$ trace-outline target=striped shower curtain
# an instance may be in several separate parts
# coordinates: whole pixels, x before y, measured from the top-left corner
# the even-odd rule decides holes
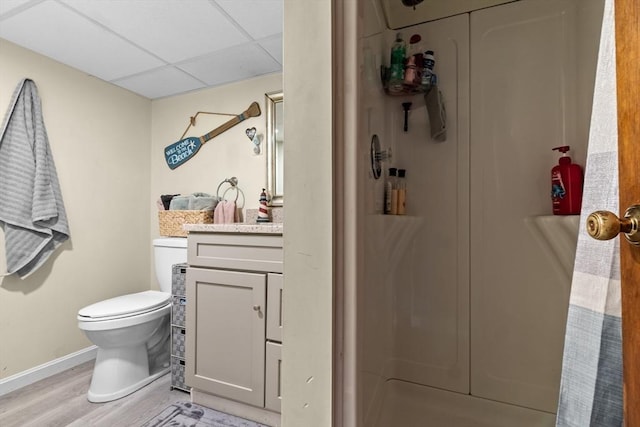
[[[594,240],[586,233],[585,220],[590,212],[605,209],[618,213],[618,164],[617,135],[614,0],[606,0],[603,21],[596,77],[585,178],[583,201],[566,330],[559,403],[556,427],[567,427],[622,426],[622,356],[619,239],[602,242]]]

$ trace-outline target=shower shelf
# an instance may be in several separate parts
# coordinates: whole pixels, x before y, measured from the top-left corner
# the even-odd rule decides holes
[[[376,237],[372,241],[372,249],[384,255],[383,258],[387,260],[388,266],[388,271],[394,271],[410,248],[422,225],[425,218],[420,216],[400,215],[389,215],[377,214],[372,216],[367,223],[367,227],[371,227],[369,234]]]
[[[382,65],[380,69],[380,77],[382,84],[384,90],[387,95],[392,96],[411,96],[416,95],[425,94],[429,92],[433,86],[429,85],[428,86],[414,85],[404,84],[402,90],[398,92],[390,92],[388,88],[390,71],[389,67]]]
[[[579,230],[580,215],[537,215],[524,218],[525,226],[531,231],[533,235],[548,252],[552,257],[556,266],[561,269],[569,284],[572,276]]]

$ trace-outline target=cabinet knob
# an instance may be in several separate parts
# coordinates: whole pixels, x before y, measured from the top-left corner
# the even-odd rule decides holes
[[[607,211],[596,211],[589,215],[586,221],[587,229],[590,236],[599,240],[607,240],[615,238],[619,233],[623,233],[628,241],[635,245],[640,245],[640,205],[635,205],[626,210],[624,218],[618,218],[614,213]]]
[[[260,311],[261,306],[259,305],[254,305],[253,308],[254,311]]]

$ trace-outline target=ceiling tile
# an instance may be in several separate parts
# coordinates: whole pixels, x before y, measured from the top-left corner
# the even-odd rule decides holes
[[[215,0],[225,11],[255,39],[266,37],[283,32],[283,4],[282,0]]]
[[[259,45],[263,47],[278,63],[283,64],[283,44],[282,35],[280,35],[275,37],[271,37],[267,39],[259,41]]]
[[[105,80],[110,80],[161,66],[163,62],[126,42],[118,37],[85,19],[62,5],[50,0],[38,4],[0,22],[0,36],[10,41]]]
[[[134,43],[168,62],[177,62],[193,57],[203,55],[248,41],[246,36],[215,7],[208,0],[165,0],[107,1],[63,0],[67,4]]]
[[[216,86],[282,70],[282,52],[283,0],[0,0],[0,37],[101,79],[118,85],[152,99],[181,93],[209,86]]]
[[[0,0],[0,17],[10,11],[15,9],[20,6],[24,5],[30,2],[32,0]]]
[[[168,66],[163,68],[144,73],[138,75],[117,80],[112,83],[152,99],[169,96],[206,87],[203,83],[172,66]]]
[[[281,71],[282,67],[262,49],[254,43],[244,45],[225,50],[215,55],[211,55],[192,62],[187,62],[179,65],[179,67],[199,79],[211,86],[216,86],[235,81],[242,80],[261,75]],[[247,62],[247,58],[252,59]]]

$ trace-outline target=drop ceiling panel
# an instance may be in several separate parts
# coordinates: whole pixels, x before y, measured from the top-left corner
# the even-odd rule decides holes
[[[283,5],[282,0],[215,0],[229,15],[232,19],[238,23],[255,39],[259,39],[283,32]]]
[[[0,15],[4,15],[6,13],[30,2],[32,0],[0,0]]]
[[[84,72],[152,99],[173,95],[209,86],[216,86],[282,70],[283,0],[0,0],[0,37]]]
[[[249,41],[247,37],[208,0],[166,0],[106,1],[62,0],[67,4],[137,45],[171,63],[202,55]]]
[[[211,55],[192,62],[181,64],[179,68],[183,69],[198,79],[204,81],[210,86],[216,86],[282,70],[279,64],[261,48],[255,44],[248,44],[225,50],[215,55]],[[252,59],[247,62],[247,58]]]
[[[263,40],[258,43],[280,64],[284,63],[283,62],[283,46],[282,35],[280,35]]]
[[[162,66],[163,62],[126,42],[119,37],[88,21],[59,3],[49,0],[0,21],[0,36],[10,41],[105,80],[109,80]]]
[[[163,68],[155,70],[139,75],[117,80],[115,84],[151,99],[174,95],[206,87],[205,84],[172,66],[168,66]]]

